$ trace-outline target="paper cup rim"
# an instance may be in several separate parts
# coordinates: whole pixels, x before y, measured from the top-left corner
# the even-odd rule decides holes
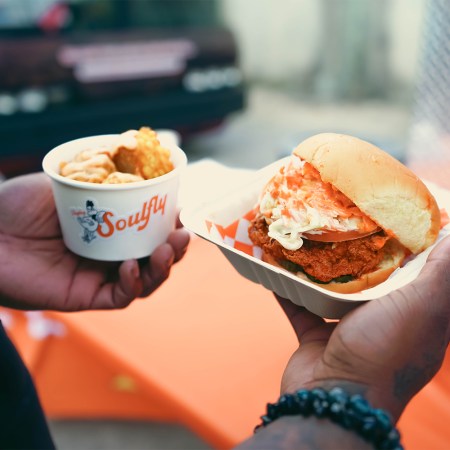
[[[173,170],[163,175],[151,179],[129,183],[113,184],[108,184],[96,183],[74,180],[61,175],[51,167],[50,160],[55,154],[59,152],[61,148],[69,144],[74,144],[78,142],[87,141],[95,138],[99,139],[103,138],[107,139],[120,136],[118,134],[105,134],[101,135],[95,135],[79,138],[65,142],[55,147],[46,154],[43,159],[42,164],[43,171],[52,179],[63,184],[77,188],[82,189],[106,191],[131,190],[158,184],[170,179],[178,176],[181,171],[187,164],[187,157],[185,153],[179,146],[174,144],[170,145],[165,144],[169,149],[171,153],[177,153],[180,160]],[[158,130],[155,131],[158,135]]]

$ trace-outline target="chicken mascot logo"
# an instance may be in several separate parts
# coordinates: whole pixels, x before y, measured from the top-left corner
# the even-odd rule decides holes
[[[78,216],[77,220],[82,227],[83,231],[82,240],[87,243],[91,242],[97,238],[97,231],[101,223],[103,223],[103,217],[106,211],[100,211],[95,208],[93,201],[87,199],[86,204],[86,214],[83,216]]]

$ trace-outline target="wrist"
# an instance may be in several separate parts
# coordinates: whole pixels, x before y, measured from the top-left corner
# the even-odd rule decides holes
[[[401,401],[393,395],[392,390],[387,383],[385,386],[378,386],[370,385],[360,382],[341,379],[330,379],[317,381],[293,388],[282,388],[282,393],[290,393],[302,389],[306,389],[321,388],[327,390],[337,387],[342,389],[350,395],[359,395],[366,399],[373,407],[382,409],[389,413],[394,423],[397,422],[406,406],[403,401]]]
[[[294,416],[284,416],[275,421],[269,426],[260,430],[249,439],[239,445],[235,450],[259,450],[263,449],[278,450],[307,449],[336,450],[336,443],[339,443],[339,448],[346,449],[373,450],[373,446],[357,435],[346,430],[331,421],[326,420],[311,416],[310,417]]]
[[[310,389],[301,389],[291,393],[283,394],[276,403],[267,404],[266,414],[261,417],[261,423],[256,427],[255,433],[288,416],[294,416],[300,419],[310,418],[323,419],[322,423],[328,424],[333,423],[371,444],[377,448],[389,450],[401,450],[400,435],[390,414],[384,410],[373,406],[361,394],[352,394],[339,387],[334,387],[330,389],[316,388]]]

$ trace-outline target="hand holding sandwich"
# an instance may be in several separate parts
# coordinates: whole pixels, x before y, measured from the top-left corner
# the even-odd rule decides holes
[[[386,409],[396,422],[412,397],[419,392],[436,373],[442,364],[450,337],[450,236],[438,244],[430,255],[424,268],[416,280],[402,288],[382,298],[368,302],[345,316],[339,323],[326,321],[285,299],[278,299],[293,327],[300,345],[289,361],[282,379],[281,393],[291,393],[303,388],[341,386],[348,392],[362,394],[374,407]],[[260,448],[282,449],[286,448],[336,448],[336,442],[340,442],[339,448],[373,448],[354,433],[336,425],[330,421],[298,416],[286,416],[278,419],[239,447],[243,449]]]
[[[404,165],[374,145],[351,136],[325,133],[305,140],[294,149],[291,159],[268,183],[259,202],[259,214],[250,228],[250,235],[262,244],[263,251],[274,263],[296,265],[301,262],[301,273],[324,287],[341,292],[355,292],[383,282],[409,256],[413,257],[434,243],[445,220],[434,198],[424,183]],[[287,300],[279,298],[280,303],[290,319],[301,345],[287,367],[282,384],[282,392],[292,392],[302,387],[311,387],[318,384],[349,383],[377,407],[388,409],[396,421],[409,400],[427,383],[440,367],[450,336],[450,237],[432,252],[418,279],[408,285],[374,301],[370,301],[343,318],[340,323],[328,322]],[[266,230],[266,237],[256,231],[259,227]]]
[[[334,396],[359,394],[373,407],[389,412],[395,424],[411,398],[431,380],[442,364],[450,336],[450,236],[432,252],[419,277],[409,284],[381,298],[367,302],[344,317],[339,323],[327,321],[286,299],[277,297],[292,324],[300,345],[289,361],[282,379],[281,394],[289,394],[268,407],[259,432],[238,448],[306,448],[374,448],[357,433],[373,438],[376,447],[383,438],[383,448],[400,448],[396,435],[368,406],[353,410],[351,404]],[[253,243],[261,248],[263,261],[290,271],[303,280],[329,290],[346,294],[359,292],[382,283],[409,258],[413,258],[434,243],[447,218],[424,183],[404,165],[374,145],[351,136],[325,133],[307,139],[297,146],[289,159],[267,183],[259,197],[255,217],[249,225],[249,236]],[[342,416],[341,426],[333,421]],[[382,428],[386,434],[378,434]]]
[[[375,405],[388,410],[397,420],[410,399],[433,377],[441,366],[450,337],[450,238],[446,238],[432,251],[423,270],[415,281],[379,299],[368,302],[347,315],[338,323],[327,322],[286,300],[279,298],[280,303],[289,318],[301,345],[289,362],[282,380],[281,392],[289,392],[307,386],[329,384],[352,383]]]

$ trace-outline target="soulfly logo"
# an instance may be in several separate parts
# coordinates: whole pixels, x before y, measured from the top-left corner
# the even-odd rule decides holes
[[[152,215],[159,214],[164,215],[167,196],[161,197],[156,195],[143,203],[140,209],[124,216],[118,216],[113,210],[103,209],[97,207],[94,200],[90,199],[86,201],[85,208],[77,207],[71,208],[71,215],[75,218],[82,228],[81,239],[88,244],[99,238],[109,238],[120,232],[131,231],[140,232],[148,227]]]

